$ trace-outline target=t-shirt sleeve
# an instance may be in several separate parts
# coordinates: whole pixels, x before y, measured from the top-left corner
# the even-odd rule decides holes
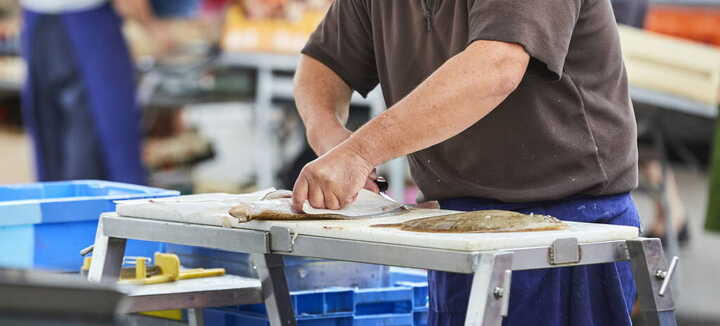
[[[520,44],[533,59],[542,62],[557,80],[562,77],[563,69],[574,28],[578,19],[581,4],[579,0],[475,0],[469,12],[469,44],[477,40],[492,40]]]
[[[378,84],[378,79],[373,47],[372,32],[366,0],[335,0],[329,9],[324,19],[313,33],[301,53],[314,58],[328,67],[341,77],[351,88],[365,96]]]

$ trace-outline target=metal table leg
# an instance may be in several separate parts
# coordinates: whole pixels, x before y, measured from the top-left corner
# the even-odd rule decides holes
[[[508,253],[498,252],[499,253],[482,254],[477,265],[474,274],[467,312],[465,326],[501,326],[503,317],[507,315],[509,302],[512,267],[512,253]]]
[[[188,312],[188,326],[203,326],[205,325],[203,312],[202,308],[193,308],[187,310]]]
[[[674,272],[675,262],[668,267],[659,239],[627,240],[628,250],[632,264],[633,272],[638,292],[638,298],[642,321],[645,326],[677,326],[674,310],[675,310],[670,283]]]
[[[284,271],[284,265],[282,256],[271,254],[252,254],[251,256],[261,282],[263,296],[270,321],[270,325],[275,326],[296,326],[295,316]]]
[[[125,251],[126,239],[122,238],[113,238],[105,235],[103,227],[103,219],[101,218],[98,224],[93,252],[93,258],[88,276],[88,280],[94,282],[115,284],[120,275],[124,253]]]

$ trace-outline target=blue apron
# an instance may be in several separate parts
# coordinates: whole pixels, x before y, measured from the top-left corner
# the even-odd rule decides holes
[[[145,171],[141,163],[140,132],[140,113],[136,102],[134,66],[121,31],[121,21],[108,3],[97,8],[74,12],[51,15],[24,10],[21,43],[22,54],[28,64],[28,73],[22,95],[23,114],[26,126],[33,139],[37,178],[41,181],[72,179],[97,178],[139,184],[145,183]]]
[[[503,322],[503,326],[632,326],[630,315],[636,292],[629,262],[513,272],[509,314]],[[530,203],[508,203],[472,198],[441,200],[441,208],[467,211],[471,210],[500,209],[530,213],[551,215],[566,221],[602,223],[639,227],[639,216],[630,194]],[[458,326],[464,324],[472,275],[432,271],[429,275],[430,308],[428,325],[443,326]]]

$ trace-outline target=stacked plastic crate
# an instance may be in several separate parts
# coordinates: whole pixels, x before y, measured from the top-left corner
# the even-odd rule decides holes
[[[376,288],[355,289],[351,288],[330,288],[308,291],[291,292],[294,309],[299,326],[414,326],[427,325],[427,314],[428,294],[426,278],[421,274],[391,273],[391,278],[396,286]],[[269,326],[267,313],[263,304],[230,307],[205,309],[205,320],[208,325],[229,326]]]
[[[423,270],[419,270],[399,268],[391,268],[389,275],[389,282],[395,286],[411,288],[413,293],[414,302],[413,309],[413,318],[415,326],[426,326],[428,317],[429,299],[428,287],[427,272]]]
[[[344,288],[330,288],[320,290],[292,292],[292,299],[293,306],[299,326],[353,326],[354,296],[354,289]],[[269,325],[266,308],[263,304],[254,304],[231,307],[204,309],[205,324],[221,326],[265,326]]]

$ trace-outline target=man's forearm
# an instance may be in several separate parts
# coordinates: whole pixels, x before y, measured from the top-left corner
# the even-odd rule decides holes
[[[522,79],[530,58],[519,45],[488,41],[476,41],[464,51],[449,60],[407,96],[385,112],[369,122],[342,144],[344,149],[353,151],[375,166],[393,158],[408,154],[434,145],[452,137],[467,129],[494,109],[515,89]]]
[[[295,75],[294,88],[296,106],[306,128],[308,141],[315,152],[320,155],[329,150],[349,136],[349,132],[345,128],[349,112],[349,103],[352,92],[351,88],[335,73],[327,67],[313,58],[303,55]]]

